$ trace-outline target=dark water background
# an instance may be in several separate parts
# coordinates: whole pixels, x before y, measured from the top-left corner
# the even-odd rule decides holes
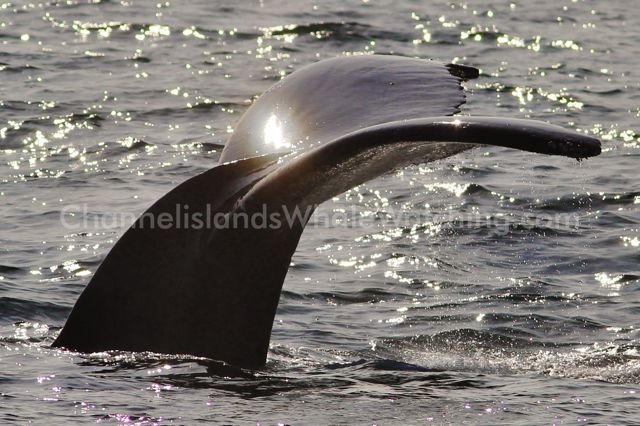
[[[638,118],[640,114],[640,17],[636,1],[340,1],[314,2],[256,1],[55,1],[44,3],[0,1],[0,424],[194,424],[199,423],[262,424],[569,424],[640,424],[640,333],[640,203]],[[324,204],[304,235],[285,283],[265,370],[249,372],[221,369],[206,360],[126,353],[81,355],[49,348],[81,290],[127,224],[112,218],[139,213],[174,185],[215,165],[229,132],[253,99],[282,76],[324,57],[375,52],[456,61],[481,68],[481,78],[467,84],[468,98],[463,114],[537,118],[597,135],[605,142],[602,156],[580,163],[497,148],[477,149],[442,162],[409,168],[365,184]],[[343,217],[326,227],[323,217]]]

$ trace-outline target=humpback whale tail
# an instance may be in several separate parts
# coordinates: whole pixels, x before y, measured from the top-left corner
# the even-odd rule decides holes
[[[399,167],[442,159],[478,145],[494,145],[553,155],[584,158],[600,154],[600,142],[592,137],[543,122],[503,118],[452,116],[465,99],[459,82],[478,76],[474,68],[400,57],[375,56],[345,57],[322,61],[295,72],[269,89],[247,110],[221,154],[221,164],[182,183],[152,205],[116,243],[78,300],[53,346],[88,352],[114,349],[189,354],[222,360],[239,366],[256,367],[265,364],[271,329],[285,275],[309,214],[318,204],[354,186]],[[175,221],[160,227],[159,217],[176,214],[178,206],[189,206],[191,226],[177,226]],[[268,226],[257,226],[250,221],[259,212],[275,220]],[[297,220],[286,220],[294,210],[304,212]]]

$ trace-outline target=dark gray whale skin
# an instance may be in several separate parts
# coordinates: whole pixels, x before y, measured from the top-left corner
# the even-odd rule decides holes
[[[384,173],[409,165],[442,159],[478,145],[493,145],[552,155],[561,155],[580,159],[600,154],[600,142],[595,138],[543,122],[504,118],[453,116],[465,99],[460,83],[479,74],[474,68],[403,57],[374,55],[336,58],[315,63],[291,74],[264,93],[245,113],[221,154],[221,164],[180,184],[150,207],[113,247],[79,298],[53,346],[84,352],[115,350],[140,351],[201,356],[248,368],[261,367],[266,361],[272,325],[285,275],[305,225],[305,219],[272,227],[219,226],[206,222],[204,227],[190,226],[151,227],[148,221],[164,213],[174,215],[180,206],[188,206],[189,213],[241,215],[264,212],[283,214],[296,208],[307,214],[325,200]]]

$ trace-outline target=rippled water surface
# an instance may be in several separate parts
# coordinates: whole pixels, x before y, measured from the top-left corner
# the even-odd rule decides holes
[[[638,179],[640,94],[640,18],[635,0],[609,2],[554,0],[500,2],[383,0],[309,2],[255,1],[222,3],[215,1],[70,0],[38,3],[19,0],[0,4],[0,424],[134,423],[139,424],[422,424],[426,423],[515,424],[629,424],[638,422],[640,377],[640,184]],[[148,354],[115,353],[84,355],[49,348],[80,292],[129,222],[114,219],[138,214],[176,184],[214,166],[233,126],[255,98],[277,80],[308,63],[338,55],[388,53],[463,63],[481,68],[480,79],[467,83],[468,99],[462,114],[536,118],[594,134],[603,140],[604,154],[584,162],[493,148],[477,149],[438,163],[405,169],[356,188],[324,204],[304,234],[284,285],[266,368],[258,371],[235,370],[206,360]],[[322,217],[343,217],[324,227]],[[405,214],[412,220],[393,220]]]

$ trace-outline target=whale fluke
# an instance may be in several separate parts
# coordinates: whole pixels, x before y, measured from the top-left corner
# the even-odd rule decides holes
[[[317,205],[351,188],[392,170],[406,166],[439,160],[479,145],[492,145],[551,155],[560,155],[580,159],[600,154],[600,143],[597,139],[540,121],[489,117],[435,117],[392,122],[366,128],[341,137],[318,148],[304,153],[280,167],[256,184],[242,200],[249,199],[255,204],[286,205],[290,209]]]
[[[152,205],[116,243],[83,291],[53,346],[88,352],[111,350],[148,351],[203,356],[245,367],[259,367],[265,363],[274,316],[287,270],[307,220],[317,205],[349,188],[406,165],[439,160],[479,145],[491,145],[581,159],[600,154],[600,142],[590,136],[538,121],[490,117],[453,116],[465,99],[459,82],[479,76],[475,68],[401,57],[372,55],[331,59],[308,66],[277,82],[246,111],[221,155],[221,164],[182,183]]]

